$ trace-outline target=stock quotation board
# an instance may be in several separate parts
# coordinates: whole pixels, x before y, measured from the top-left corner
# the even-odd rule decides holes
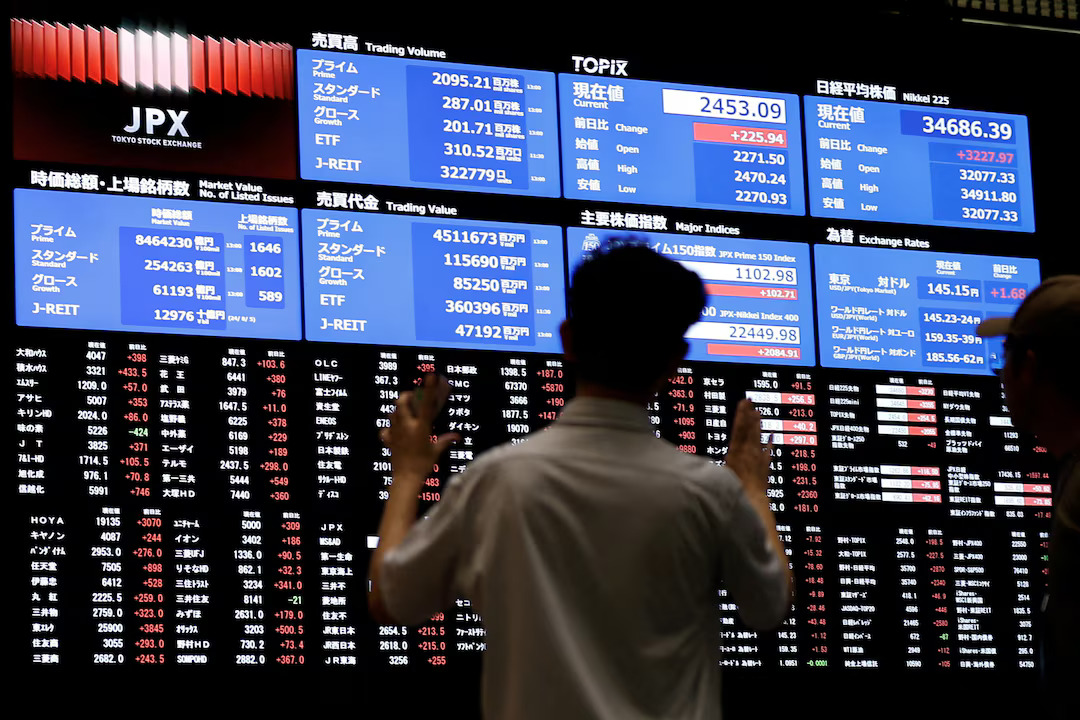
[[[810,207],[813,216],[1010,230],[1031,232],[1035,229],[1027,121],[1024,116],[914,106],[872,101],[851,101],[807,96],[805,110]]]
[[[10,298],[16,477],[7,496],[18,542],[15,662],[29,678],[38,670],[178,673],[178,665],[207,666],[217,683],[315,673],[373,684],[472,674],[488,645],[482,610],[463,597],[420,626],[378,625],[367,614],[367,569],[392,477],[390,455],[377,439],[400,394],[429,372],[443,373],[453,386],[437,429],[461,434],[419,494],[425,510],[438,502],[446,482],[487,449],[542,431],[574,396],[573,369],[563,357],[559,333],[574,268],[610,238],[631,235],[702,277],[706,308],[687,333],[688,355],[647,409],[654,431],[683,450],[722,463],[736,404],[746,396],[761,410],[763,437],[775,444],[767,492],[797,581],[792,611],[775,633],[749,630],[722,586],[716,588],[719,666],[850,677],[862,670],[1034,678],[1052,494],[1048,454],[1012,427],[987,345],[973,330],[986,317],[1011,314],[1047,271],[1035,242],[1007,245],[1036,231],[1029,130],[1025,107],[964,110],[909,99],[883,86],[814,81],[756,86],[732,70],[635,74],[634,62],[472,47],[426,47],[288,23],[254,37],[122,24],[112,16],[90,25],[28,17],[12,20],[14,153],[11,173],[14,283]],[[83,123],[58,110],[74,98],[94,110]],[[881,235],[930,239],[881,247]]]

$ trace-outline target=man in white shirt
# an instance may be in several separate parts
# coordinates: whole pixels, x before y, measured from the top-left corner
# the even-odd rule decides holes
[[[470,598],[488,629],[482,692],[485,717],[555,719],[720,718],[720,687],[717,589],[722,579],[748,625],[763,630],[778,626],[791,606],[791,573],[765,493],[770,451],[761,444],[759,414],[746,399],[739,403],[725,467],[682,452],[656,436],[644,408],[686,355],[684,332],[701,314],[705,299],[700,278],[681,266],[639,245],[620,245],[598,253],[575,272],[562,337],[567,363],[577,372],[577,393],[552,426],[517,445],[503,445],[481,455],[464,473],[453,478],[426,519],[416,524],[417,495],[436,458],[457,438],[451,434],[430,442],[431,423],[438,409],[437,379],[427,377],[421,399],[404,393],[383,439],[391,448],[395,479],[379,530],[380,544],[371,561],[369,606],[376,619],[389,623],[419,624],[460,597]]]

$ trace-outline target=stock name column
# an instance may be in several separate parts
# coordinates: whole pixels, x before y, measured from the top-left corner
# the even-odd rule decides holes
[[[729,448],[729,387],[733,386],[731,382],[731,365],[709,363],[700,367],[700,388],[696,391],[702,417],[701,438],[699,451],[716,463],[722,464]],[[756,650],[757,634],[743,625],[737,613],[737,608],[726,587],[717,588],[718,613],[720,626],[719,641],[721,655],[720,664],[724,667],[739,667],[741,663],[751,666],[759,661]],[[655,424],[659,425],[659,417],[650,406],[650,416],[655,418]],[[655,410],[659,410],[659,402],[654,400]]]
[[[160,409],[162,467],[168,470],[162,473],[161,497],[171,506],[170,516],[163,525],[162,534],[168,536],[173,545],[172,562],[176,625],[175,660],[178,664],[207,664],[212,641],[206,634],[211,599],[210,566],[205,546],[209,541],[207,520],[194,510],[198,484],[194,459],[195,443],[192,432],[193,423],[189,423],[191,404],[188,394],[191,358],[188,353],[159,352],[158,405]]]
[[[841,557],[861,560],[844,564],[848,573],[861,568],[861,577],[841,578],[841,585],[863,584],[857,588],[840,588],[842,636],[846,664],[868,662],[890,665],[888,647],[906,647],[906,667],[923,667],[930,617],[926,614],[927,592],[926,559],[920,546],[922,529],[915,519],[927,515],[919,510],[940,502],[940,480],[940,468],[927,460],[935,454],[937,428],[933,425],[912,426],[905,423],[935,423],[937,402],[933,386],[920,386],[897,375],[884,384],[881,375],[857,372],[848,372],[828,384],[831,475],[830,491],[837,520],[837,531],[844,539]],[[887,626],[881,620],[881,615],[894,609],[899,625]],[[876,525],[865,520],[870,510],[885,521]],[[893,567],[898,571],[896,585],[889,581]],[[889,527],[895,516],[898,526]]]
[[[999,656],[1007,654],[1014,634],[1005,610],[1014,605],[1003,585],[993,581],[998,546],[1007,546],[1006,533],[997,523],[1004,510],[993,502],[993,491],[1012,490],[1010,471],[1002,469],[1004,459],[998,447],[986,441],[982,426],[993,405],[992,391],[985,390],[998,384],[985,378],[949,377],[940,391],[945,452],[951,457],[947,470],[948,496],[955,522],[948,556],[953,574],[952,600],[955,608],[956,626],[952,665],[960,668],[993,669],[999,666]],[[1013,575],[1027,574],[1026,553],[1012,552]]]
[[[322,664],[338,666],[357,666],[359,659],[357,641],[357,623],[365,616],[366,567],[357,568],[357,544],[364,536],[357,531],[358,519],[353,508],[365,501],[362,487],[369,485],[373,473],[388,471],[388,448],[379,447],[380,458],[361,466],[354,455],[351,441],[358,428],[365,436],[356,439],[366,446],[376,446],[375,433],[352,422],[352,418],[365,416],[351,399],[350,378],[345,375],[345,370],[360,364],[345,359],[344,348],[334,356],[322,351],[313,358],[314,426],[312,432],[315,445],[316,481],[312,490],[318,514],[307,521],[317,524],[318,545]]]
[[[473,422],[462,425],[451,422],[451,429],[469,430],[459,447],[453,447],[449,452],[451,474],[465,472],[470,463],[491,447],[507,442],[516,444],[527,441],[531,433],[537,432],[556,419],[567,400],[563,361],[546,355],[530,353],[474,353],[467,356],[478,361],[478,375],[459,381],[465,393],[453,392],[450,397],[489,398],[490,402],[476,405]],[[470,598],[456,598],[454,610],[456,651],[471,654],[487,650],[487,632],[481,616]]]
[[[377,359],[365,368],[365,372],[372,373],[367,406],[372,408],[373,423],[367,428],[360,427],[359,431],[375,438],[381,430],[389,427],[391,414],[395,411],[403,376],[411,375],[410,368],[405,363],[406,352],[387,349],[377,352]],[[365,444],[369,452],[361,456],[364,464],[370,466],[372,475],[369,483],[362,486],[360,498],[363,506],[375,508],[374,512],[366,513],[364,518],[370,533],[367,537],[367,549],[372,553],[378,546],[379,538],[375,533],[393,482],[392,465],[389,449],[373,441]],[[377,659],[390,667],[404,667],[410,664],[409,646],[413,643],[408,625],[378,625],[370,642],[378,651]],[[339,410],[344,399],[330,397],[316,403],[317,423],[337,423]],[[326,395],[328,391],[317,386],[316,395]],[[365,592],[370,591],[369,583],[365,581]],[[434,362],[425,363],[433,368]]]
[[[951,603],[955,621],[954,631],[950,636],[950,667],[991,670],[999,666],[998,656],[1007,649],[1002,643],[1013,639],[1004,613],[1006,603],[1011,608],[1011,598],[993,580],[994,546],[1001,533],[996,526],[1002,509],[994,504],[994,492],[1010,486],[1001,480],[1012,477],[1007,473],[1003,476],[998,448],[984,442],[979,426],[987,413],[986,387],[992,384],[977,378],[950,378],[941,391],[942,422],[944,427],[945,452],[950,458],[946,471],[948,504],[953,521],[944,559],[952,576]],[[1028,568],[1022,567],[1018,573],[1026,573]]]
[[[444,412],[452,428],[456,427],[462,438],[460,446],[449,449],[445,469],[436,464],[432,477],[441,478],[437,488],[423,488],[419,496],[422,503],[438,502],[441,498],[442,487],[455,475],[463,473],[479,449],[479,439],[485,430],[485,421],[480,414],[477,401],[484,390],[481,384],[479,367],[473,363],[477,356],[470,357],[464,353],[444,353],[452,360],[445,367],[445,373],[452,386]],[[486,631],[471,598],[458,597],[448,612],[453,614],[453,623],[446,623],[448,613],[441,612],[432,617],[427,628],[446,628],[447,635],[453,638],[452,644],[448,639],[444,647],[441,636],[430,635],[419,643],[419,649],[427,654],[425,661],[436,667],[447,663],[446,650],[452,647],[458,655],[482,652],[486,647]],[[435,362],[435,355],[419,354],[422,365],[424,358]]]
[[[67,533],[65,519],[57,501],[60,490],[46,473],[46,430],[51,429],[53,414],[48,376],[52,362],[47,348],[26,343],[15,348],[15,392],[18,446],[16,456],[19,495],[26,500],[27,518],[23,526],[27,543],[27,556],[20,558],[28,572],[25,585],[20,588],[28,601],[24,607],[28,644],[21,651],[29,650],[29,661],[34,664],[59,664],[64,655],[62,646],[61,583],[67,555]]]

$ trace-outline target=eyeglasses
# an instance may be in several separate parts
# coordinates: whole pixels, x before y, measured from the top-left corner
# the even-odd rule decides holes
[[[1036,350],[1040,347],[1039,343],[1031,338],[1018,338],[1012,335],[1006,335],[1003,339],[995,338],[989,338],[987,343],[991,343],[989,350],[989,368],[997,377],[1002,377],[1009,352],[1022,352],[1028,350]]]
[[[988,346],[988,365],[990,370],[999,378],[1003,376],[1007,352],[1012,348],[1012,337],[1006,336],[1003,338],[997,337],[985,339]]]

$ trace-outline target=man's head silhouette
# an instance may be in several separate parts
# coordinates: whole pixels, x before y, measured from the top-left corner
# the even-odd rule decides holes
[[[563,342],[568,361],[576,371],[578,379],[615,390],[635,393],[655,391],[672,373],[687,351],[687,344],[683,337],[689,326],[698,320],[705,305],[705,293],[700,277],[677,262],[662,256],[634,237],[613,237],[591,253],[573,273],[569,295],[569,313],[562,329]]]

